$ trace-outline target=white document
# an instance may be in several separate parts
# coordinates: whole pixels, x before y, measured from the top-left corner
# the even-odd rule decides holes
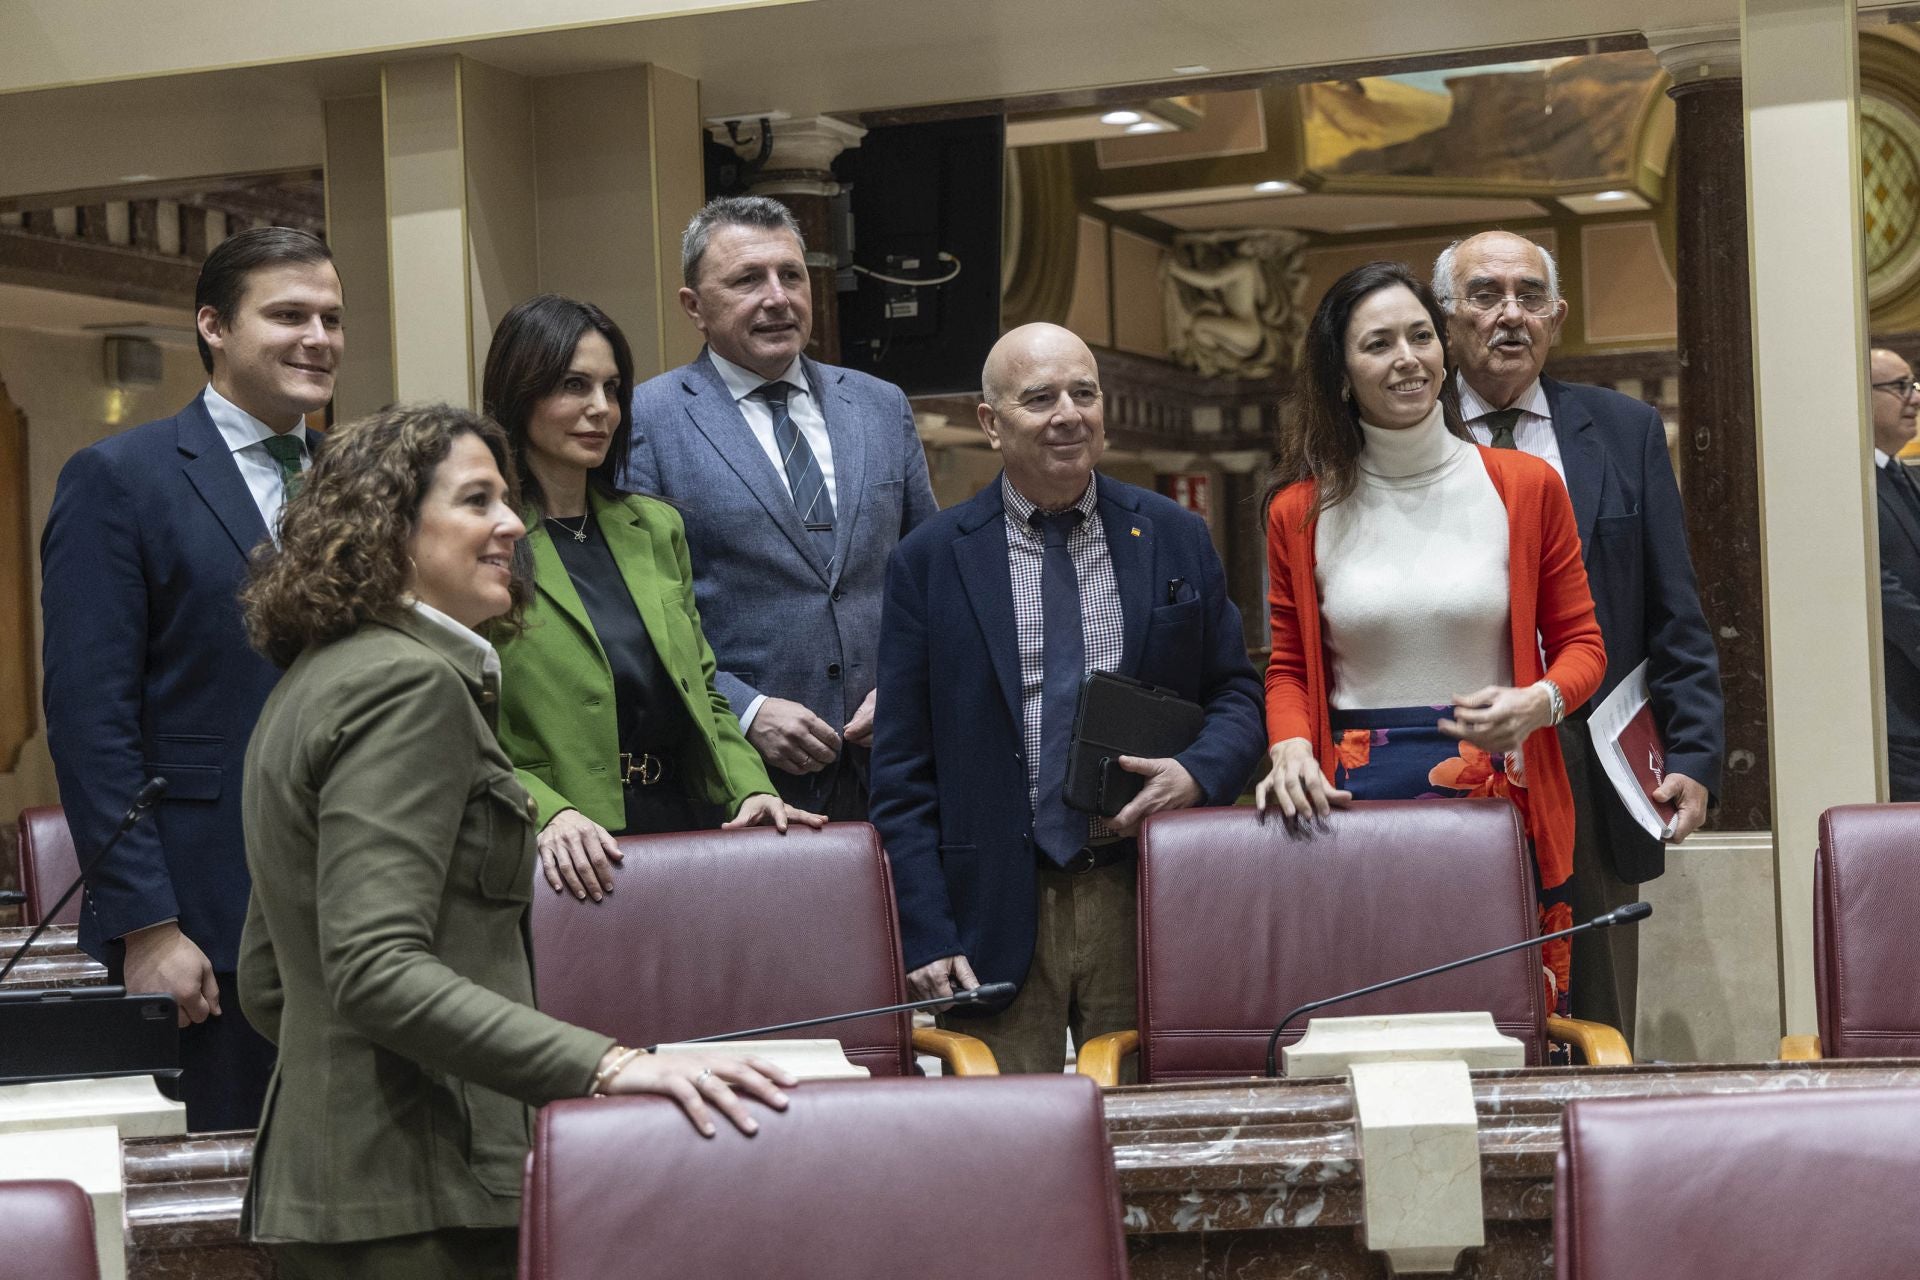
[[[736,1057],[757,1056],[777,1065],[801,1081],[848,1078],[869,1078],[871,1071],[846,1059],[841,1043],[835,1039],[773,1039],[659,1044],[654,1052],[661,1054],[705,1053]]]
[[[1597,756],[1624,806],[1646,832],[1664,841],[1673,835],[1673,818],[1664,814],[1649,794],[1665,778],[1664,747],[1652,722],[1646,661],[1642,661],[1591,713],[1588,726]]]

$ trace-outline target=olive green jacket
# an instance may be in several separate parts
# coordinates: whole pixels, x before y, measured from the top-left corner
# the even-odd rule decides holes
[[[527,542],[534,564],[534,590],[519,634],[498,641],[503,672],[500,741],[537,805],[537,823],[542,827],[562,809],[573,808],[611,831],[625,826],[625,803],[618,771],[619,739],[612,671],[580,597],[542,522],[530,518]],[[776,792],[757,753],[745,740],[727,701],[714,687],[715,657],[701,630],[682,519],[669,504],[637,495],[611,500],[589,490],[590,512],[607,542],[667,674],[681,693],[693,726],[680,761],[690,799],[724,808],[729,818],[751,794]]]
[[[527,928],[534,876],[533,806],[494,737],[495,678],[485,673],[483,649],[409,610],[301,654],[269,697],[247,751],[242,806],[252,892],[239,961],[239,992],[248,1019],[280,1049],[253,1155],[249,1220],[255,1239],[342,1242],[453,1227],[515,1225],[532,1105],[586,1093],[611,1040],[536,1012]]]

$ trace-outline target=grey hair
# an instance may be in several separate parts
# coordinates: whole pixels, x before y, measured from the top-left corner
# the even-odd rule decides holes
[[[683,281],[688,288],[696,288],[700,265],[713,230],[717,227],[740,226],[771,230],[784,230],[793,235],[805,254],[805,242],[799,224],[788,207],[777,200],[762,196],[732,196],[715,198],[702,207],[689,222],[682,236]]]
[[[1454,291],[1455,271],[1457,251],[1468,237],[1451,242],[1437,257],[1434,264],[1431,281],[1432,291],[1444,310],[1450,315],[1454,313],[1458,299]],[[1547,289],[1550,299],[1557,302],[1560,298],[1557,264],[1552,254],[1543,246],[1533,242],[1544,262]]]

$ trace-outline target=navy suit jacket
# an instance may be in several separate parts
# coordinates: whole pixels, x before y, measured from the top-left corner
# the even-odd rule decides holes
[[[1920,511],[1896,488],[1897,478],[1880,468],[1876,476],[1878,503],[1887,737],[1904,745],[1920,747]],[[1896,778],[1894,791],[1903,795],[1920,792],[1920,778]]]
[[[255,500],[200,398],[176,415],[117,434],[75,454],[62,469],[41,543],[44,699],[48,738],[63,806],[83,865],[105,843],[147,776],[165,776],[170,787],[151,815],[129,831],[90,879],[80,922],[81,946],[102,958],[106,941],[174,916],[219,972],[233,972],[249,894],[240,811],[241,764],[255,721],[280,672],[247,645],[236,593],[246,579],[249,553],[268,535]]]
[[[1666,749],[1666,766],[1719,793],[1724,755],[1724,720],[1717,651],[1701,608],[1686,535],[1684,511],[1668,454],[1663,421],[1651,406],[1611,390],[1542,377],[1579,530],[1590,589],[1607,651],[1607,673],[1593,701],[1602,699],[1643,660],[1647,661],[1651,706]],[[1635,884],[1664,872],[1664,845],[1637,826],[1603,779],[1596,789],[1617,877]]]
[[[834,462],[835,554],[830,567],[802,526],[785,484],[750,429],[705,350],[694,362],[651,379],[633,392],[632,445],[623,481],[630,489],[671,499],[684,518],[701,625],[717,660],[716,686],[739,716],[759,693],[804,704],[838,733],[875,686],[875,656],[886,562],[900,538],[936,510],[925,457],[905,395],[898,387],[868,375],[802,358],[824,417]],[[831,774],[796,775],[771,767],[769,775],[788,801],[818,810],[824,804]],[[864,751],[855,749],[855,768],[865,768]]]
[[[1020,663],[1001,486],[998,478],[972,499],[937,515],[903,541],[890,563],[883,617],[871,811],[892,865],[903,936],[904,962],[909,971],[946,956],[965,953],[981,982],[1024,982],[1035,942],[1036,868],[1022,731]],[[1230,804],[1239,795],[1265,748],[1260,684],[1246,655],[1239,612],[1228,596],[1223,569],[1202,520],[1160,495],[1099,476],[1098,502],[1123,607],[1125,638],[1119,674],[1167,687],[1205,707],[1204,727],[1196,743],[1177,757],[1203,791],[1201,804]],[[1168,604],[1169,584],[1179,578],[1195,589]]]

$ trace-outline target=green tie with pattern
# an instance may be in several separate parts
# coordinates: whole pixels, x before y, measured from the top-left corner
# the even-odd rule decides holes
[[[1482,423],[1488,427],[1491,433],[1491,446],[1500,449],[1516,449],[1515,427],[1523,411],[1514,407],[1490,412],[1481,419]]]
[[[303,445],[292,433],[272,435],[261,442],[280,467],[283,480],[283,492],[286,500],[290,500],[298,493],[303,477],[302,465]]]

